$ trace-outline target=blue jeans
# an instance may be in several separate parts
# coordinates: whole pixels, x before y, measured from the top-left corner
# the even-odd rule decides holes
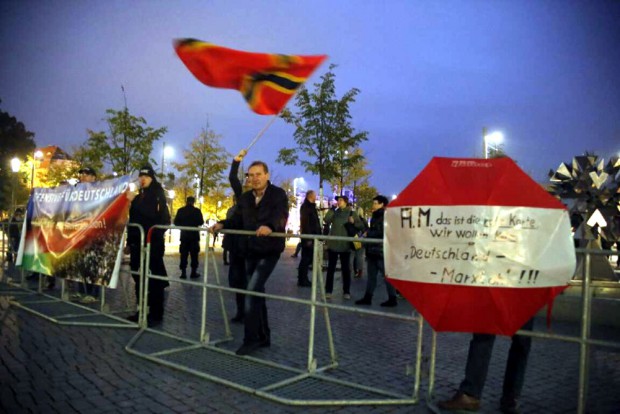
[[[365,249],[363,244],[361,248],[356,250],[352,250],[350,256],[351,256],[352,268],[354,272],[355,273],[363,271],[364,259],[364,253]]]
[[[244,343],[249,343],[262,341],[270,338],[270,330],[268,324],[268,318],[265,298],[251,295],[246,295],[245,300],[245,334]],[[250,256],[246,257],[246,273],[248,278],[247,291],[265,293],[265,285],[279,259],[280,253],[276,254],[268,255],[257,257]]]
[[[461,391],[473,397],[480,399],[487,375],[495,339],[495,335],[474,333],[470,344],[465,374],[465,378],[462,382],[459,388]],[[529,352],[531,345],[531,337],[526,336],[514,335],[511,339],[512,341],[509,353],[504,377],[502,398],[515,399],[519,397],[522,390]],[[532,330],[534,322],[533,317],[521,327],[522,330]]]
[[[368,297],[372,297],[376,287],[377,283],[377,275],[380,271],[382,276],[385,279],[385,274],[384,259],[376,257],[367,257],[367,274],[368,278],[367,282],[365,295]],[[396,298],[396,292],[393,286],[386,280],[384,280],[388,297],[389,298]]]

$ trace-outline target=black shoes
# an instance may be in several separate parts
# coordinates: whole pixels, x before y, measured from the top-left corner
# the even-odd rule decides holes
[[[163,321],[163,316],[157,315],[153,315],[149,314],[147,317],[147,323],[148,327],[154,327],[160,325]],[[127,317],[126,318],[128,321],[137,323],[139,320],[139,314],[138,312],[134,314]]]
[[[254,341],[250,342],[244,342],[242,346],[236,350],[236,355],[244,356],[242,355],[247,355],[255,351],[261,347],[261,342],[257,341]]]
[[[148,315],[147,318],[147,324],[149,328],[155,327],[161,325],[161,324],[163,321],[163,316]]]
[[[237,355],[247,355],[252,353],[260,348],[270,347],[271,343],[270,341],[270,337],[265,337],[267,338],[262,338],[257,341],[247,341],[249,342],[244,341],[242,345],[236,352]]]
[[[194,279],[199,278],[200,278],[200,274],[199,274],[195,271],[193,271],[190,276],[190,278]]]
[[[518,401],[514,398],[508,398],[502,397],[500,401],[500,409],[501,413],[506,414],[520,414],[521,410],[520,412],[518,405]]]
[[[297,286],[302,287],[311,287],[312,285],[311,281],[310,281],[307,279],[303,280],[298,280]]]
[[[452,411],[478,411],[480,407],[480,399],[470,396],[460,391],[458,391],[450,400],[442,401],[438,403],[438,407],[443,410]]]
[[[126,321],[127,320],[131,322],[138,322],[139,318],[139,313],[134,313],[136,314],[126,317]]]
[[[185,270],[182,270],[180,277],[180,279],[185,279],[187,278]]]
[[[395,297],[391,297],[386,301],[381,303],[380,306],[383,307],[396,307],[397,305],[397,301]]]
[[[372,303],[372,296],[365,295],[364,297],[360,299],[355,302],[356,305],[371,305]]]
[[[234,323],[243,323],[244,319],[244,314],[237,313],[232,319],[231,317],[231,322]]]

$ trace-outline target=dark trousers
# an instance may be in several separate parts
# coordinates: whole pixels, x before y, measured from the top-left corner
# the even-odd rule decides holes
[[[268,323],[268,316],[265,298],[251,295],[246,295],[245,302],[245,334],[244,343],[248,343],[262,341],[270,338],[270,331]],[[279,260],[280,253],[258,257],[246,257],[246,272],[248,279],[247,291],[265,293],[265,284]]]
[[[302,282],[308,280],[308,273],[310,265],[313,260],[313,250],[314,242],[310,240],[302,240],[301,255],[301,259],[298,268],[298,282]]]
[[[372,297],[376,287],[377,283],[377,278],[379,271],[384,279],[385,273],[384,261],[383,257],[367,257],[367,274],[368,278],[367,282],[365,295],[368,297]],[[386,289],[389,299],[396,298],[396,292],[393,286],[386,280],[385,281]]]
[[[188,263],[188,254],[191,259],[191,267],[192,273],[195,273],[198,266],[199,241],[184,241],[182,240],[180,244],[180,264],[179,266],[180,270],[185,271],[187,267]]]
[[[350,294],[351,275],[350,272],[350,251],[344,252],[336,252],[328,249],[328,266],[326,278],[326,284],[325,288],[326,292],[331,294],[333,290],[334,275],[338,259],[340,258],[341,269],[343,284],[343,294]]]
[[[481,397],[487,375],[495,339],[495,335],[474,333],[470,344],[465,373],[465,377],[460,386],[460,391],[479,399]],[[510,399],[519,397],[523,386],[528,357],[531,346],[531,337],[525,336],[515,335],[510,339],[512,340],[504,376],[503,389],[502,397]],[[534,321],[533,317],[521,327],[522,330],[532,330]]]
[[[149,314],[156,318],[162,318],[164,310],[164,289],[170,284],[166,281],[149,279],[148,288],[148,300]],[[159,237],[153,236],[151,240],[151,249],[149,266],[150,272],[157,276],[167,276],[163,258],[165,250],[163,235]],[[130,267],[133,272],[138,271],[140,266],[140,244],[130,244]],[[136,304],[140,302],[140,279],[139,275],[131,273],[135,283]]]
[[[229,250],[229,270],[228,275],[230,287],[240,289],[246,289],[247,287],[246,262],[244,257]],[[241,293],[235,293],[236,298],[237,314],[239,316],[244,315],[245,311],[245,295]]]

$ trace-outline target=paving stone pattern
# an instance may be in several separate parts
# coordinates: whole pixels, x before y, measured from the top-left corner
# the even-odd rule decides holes
[[[426,403],[431,330],[424,328],[421,400],[419,405],[307,407],[283,405],[131,355],[124,349],[137,330],[58,325],[10,305],[6,294],[0,300],[0,412],[15,413],[195,413],[332,413],[430,413]],[[333,377],[408,395],[413,394],[413,378],[408,372],[414,368],[417,327],[412,322],[346,312],[332,309],[329,313],[339,367],[329,372]],[[534,339],[521,402],[523,413],[571,413],[576,411],[578,379],[579,345],[555,340]],[[299,304],[269,299],[268,304],[272,338],[272,347],[259,349],[255,355],[260,358],[302,369],[306,366],[310,313],[309,308]],[[160,330],[195,340],[200,336],[201,287],[178,284],[178,255],[166,255],[166,263],[172,283],[167,293],[165,318]],[[591,352],[588,413],[620,413],[620,351],[597,347]],[[451,397],[462,378],[470,336],[466,334],[443,333],[438,335],[435,400]],[[296,267],[299,259],[290,258],[292,251],[286,250],[267,285],[267,293],[310,299],[310,289],[296,287]],[[506,356],[510,340],[498,337],[482,401],[482,413],[497,413]],[[211,340],[224,339],[225,333],[219,293],[210,289],[207,299],[207,327]],[[132,283],[126,275],[120,288],[107,294],[112,310],[135,309]],[[323,310],[317,312],[315,354],[319,366],[329,364],[330,358]],[[366,279],[354,279],[352,283],[353,300],[343,301],[340,276],[337,272],[332,303],[355,307],[352,302],[363,295]],[[620,342],[620,333],[615,327],[592,326],[592,337]],[[242,342],[243,326],[231,324],[233,339],[219,344],[221,348],[234,351]],[[580,327],[577,323],[553,322],[552,332],[578,336]],[[378,305],[387,298],[382,282],[377,288],[371,310],[386,311]],[[397,308],[388,309],[391,313],[411,315],[415,310],[401,298]],[[228,319],[234,314],[234,300],[231,293],[225,292],[223,297]],[[228,267],[223,266],[219,254],[217,259],[220,282],[226,286]],[[546,320],[536,320],[536,330],[546,331]],[[209,282],[216,282],[211,268]],[[51,293],[59,296],[59,289]],[[239,362],[239,368],[247,365]]]

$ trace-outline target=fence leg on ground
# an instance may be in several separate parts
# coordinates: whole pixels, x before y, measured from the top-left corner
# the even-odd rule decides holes
[[[66,281],[63,277],[60,282],[61,286],[61,299],[65,301],[68,301],[69,299],[69,294],[67,290]]]
[[[327,331],[331,362],[335,367],[337,364],[337,356],[334,344],[333,335],[329,313],[329,309],[323,306],[323,312]],[[319,281],[320,290],[322,297],[322,302],[325,303],[327,302],[323,277],[322,266],[317,266],[318,263],[313,263],[313,279],[316,271],[316,281]],[[319,251],[319,256],[322,256],[322,245],[320,253]],[[315,283],[315,280],[312,281]]]
[[[232,333],[230,329],[230,325],[226,309],[224,296],[223,291],[218,289],[218,293],[220,301],[220,305],[222,314],[224,320],[225,334],[225,339],[227,340],[232,339]],[[218,286],[222,285],[221,281],[219,277],[219,268],[218,270],[215,254],[211,254],[212,259],[216,283]]]
[[[201,323],[200,338],[200,342],[204,344],[209,342],[209,335],[206,331],[207,317],[207,299],[208,291],[207,287],[208,279],[208,268],[209,256],[213,257],[213,265],[215,268],[215,254],[211,255],[211,251],[209,249],[209,245],[210,235],[208,232],[205,239],[205,249],[204,247],[205,254],[203,270],[203,276],[202,297]]]
[[[436,355],[437,337],[437,333],[432,329],[431,344],[431,351],[430,358],[429,375],[428,386],[427,401],[433,401],[434,399],[435,372],[436,364]]]
[[[311,298],[312,304],[310,308],[310,316],[309,339],[308,347],[307,366],[308,372],[313,373],[316,371],[317,366],[317,362],[314,356],[314,343],[315,337],[316,315],[317,284],[318,279],[320,278],[317,264],[320,264],[320,258],[319,249],[322,249],[322,244],[316,239],[313,244],[313,266],[311,288]],[[299,241],[303,243],[303,239]]]
[[[422,354],[423,342],[423,330],[424,320],[419,313],[417,318],[418,328],[418,333],[416,349],[416,359],[414,383],[414,388],[412,398],[417,401],[419,397],[420,382],[421,372]]]
[[[579,387],[578,408],[577,412],[581,414],[585,413],[587,399],[589,366],[589,349],[590,345],[587,342],[590,336],[590,318],[591,308],[590,304],[591,298],[590,284],[591,276],[591,257],[590,253],[586,253],[585,258],[584,267],[582,295],[582,309],[581,332],[579,378]]]

